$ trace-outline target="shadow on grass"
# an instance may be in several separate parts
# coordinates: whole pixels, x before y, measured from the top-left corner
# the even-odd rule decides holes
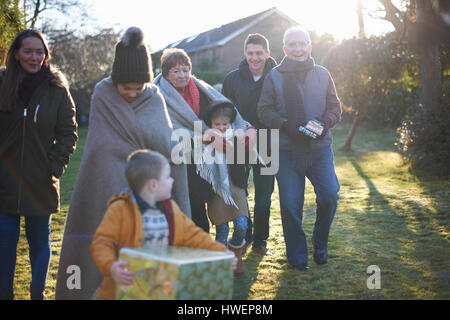
[[[244,259],[244,263],[246,268],[246,272],[244,275],[240,276],[234,278],[234,283],[233,300],[248,300],[250,294],[250,290],[253,284],[256,280],[258,276],[258,267],[260,263],[263,258],[262,256],[251,251]]]
[[[383,195],[377,188],[358,163],[354,157],[347,155],[349,161],[366,184],[369,190],[369,196],[367,204],[367,215],[360,218],[358,230],[364,232],[373,232],[374,238],[368,240],[364,249],[368,254],[366,260],[366,265],[375,264],[381,268],[382,276],[382,282],[385,288],[389,291],[388,298],[430,298],[448,296],[449,270],[448,240],[442,239],[433,224],[431,211],[416,201],[405,199],[403,194],[391,195]],[[394,207],[390,203],[398,203],[402,205]]]
[[[345,199],[350,202],[345,211],[338,211],[330,235],[328,264],[320,267],[310,262],[311,269],[306,272],[298,272],[286,265],[281,273],[275,299],[424,299],[449,298],[450,259],[448,238],[442,236],[442,228],[446,227],[438,224],[433,217],[432,210],[423,206],[420,202],[404,198],[407,192],[396,194],[382,193],[365,172],[358,162],[358,154],[349,153],[344,155],[367,187],[368,193],[362,205],[363,211],[351,205],[351,194]],[[377,265],[381,270],[381,290],[369,290],[366,285],[369,275],[365,272],[370,265]],[[311,222],[304,223],[304,229],[307,236],[311,234],[312,226]],[[316,209],[305,208],[304,219]],[[312,259],[311,245],[308,241],[309,255]]]
[[[425,176],[426,172],[419,176],[416,170],[415,172],[411,173],[414,174],[421,188],[423,188],[430,197],[432,198],[433,204],[432,208],[434,212],[430,217],[435,220],[435,222],[442,230],[443,237],[447,240],[449,240],[450,234],[450,179],[446,179],[445,177],[441,177],[441,180],[435,177],[431,177]]]

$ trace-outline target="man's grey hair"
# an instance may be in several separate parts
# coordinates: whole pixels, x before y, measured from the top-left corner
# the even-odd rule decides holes
[[[286,39],[289,34],[294,33],[301,33],[306,35],[308,43],[311,44],[311,40],[309,32],[304,27],[300,26],[295,26],[286,30],[283,37],[283,44],[285,47],[286,43]]]

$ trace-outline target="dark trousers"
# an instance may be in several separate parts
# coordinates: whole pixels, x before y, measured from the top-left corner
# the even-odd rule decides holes
[[[189,164],[187,167],[188,184],[190,204],[191,206],[191,215],[192,221],[206,232],[209,233],[210,228],[206,210],[206,201],[210,201],[214,196],[214,192],[210,184],[206,181],[201,178],[196,172],[196,166],[193,164]]]
[[[253,224],[250,218],[246,239],[248,241],[253,240],[253,247],[266,247],[269,234],[269,222],[271,202],[271,197],[274,190],[275,175],[261,175],[260,169],[261,169],[260,165],[252,165],[247,167],[246,173],[248,178],[251,170],[253,169],[253,181],[255,193],[254,202],[254,220]]]
[[[43,300],[45,285],[50,259],[50,254],[51,250],[49,237],[50,231],[51,215],[46,216],[39,216],[25,217],[25,222],[26,236],[29,247],[29,256],[31,267],[32,278],[30,290],[32,300]],[[13,289],[13,285],[16,262],[16,255],[20,232],[20,216],[9,215],[0,213],[0,300],[11,300],[14,298]]]
[[[200,199],[200,200],[195,196],[191,196],[191,189],[189,195],[190,199],[191,209],[191,214],[192,220],[198,227],[202,228],[205,232],[209,233],[210,228],[206,210],[205,201]]]

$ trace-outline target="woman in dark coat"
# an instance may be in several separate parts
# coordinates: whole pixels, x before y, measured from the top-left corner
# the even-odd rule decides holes
[[[32,276],[30,292],[32,299],[43,299],[43,295],[50,258],[50,242],[49,238],[51,218],[51,214],[59,211],[59,179],[67,165],[78,138],[74,104],[62,74],[49,66],[50,52],[44,36],[37,30],[26,30],[19,33],[13,42],[8,52],[5,69],[0,71],[0,262],[0,299],[13,299],[13,283],[16,260],[16,252],[20,231],[20,217],[25,216],[26,235],[28,242]]]

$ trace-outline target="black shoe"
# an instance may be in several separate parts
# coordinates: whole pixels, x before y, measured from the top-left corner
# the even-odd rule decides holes
[[[327,263],[327,257],[323,255],[316,255],[314,252],[314,259],[315,263],[319,265],[323,265]]]
[[[309,265],[308,267],[307,263],[303,264],[301,264],[295,265],[293,266],[295,270],[300,271],[307,271],[309,269]]]

